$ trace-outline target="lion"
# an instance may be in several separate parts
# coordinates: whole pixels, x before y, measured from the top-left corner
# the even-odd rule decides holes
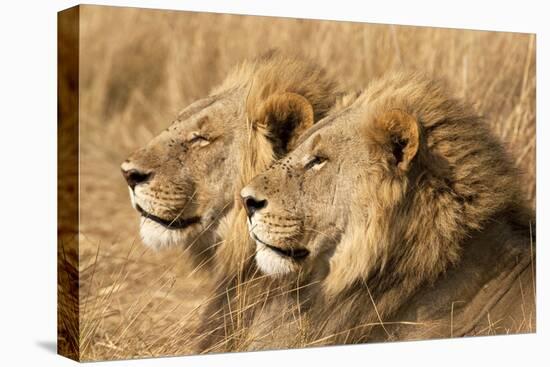
[[[144,244],[156,249],[181,245],[204,263],[210,261],[224,229],[219,229],[221,223],[229,216],[242,185],[294,147],[297,137],[314,123],[324,117],[335,104],[340,93],[340,87],[323,69],[312,63],[272,51],[259,58],[244,62],[233,70],[226,79],[205,98],[195,102],[183,110],[169,126],[145,146],[132,154],[121,165],[122,173],[127,182],[132,205],[141,216],[140,234]]]
[[[443,83],[429,78],[418,72],[395,72],[374,81],[347,107],[325,118],[301,136],[294,150],[251,181],[241,192],[251,238],[256,243],[255,262],[262,273],[273,279],[295,279],[295,283],[312,285],[302,308],[308,319],[307,345],[318,345],[529,332],[535,331],[535,281],[534,216],[528,208],[520,187],[520,177],[501,143],[494,137],[485,123],[467,103],[453,97]]]

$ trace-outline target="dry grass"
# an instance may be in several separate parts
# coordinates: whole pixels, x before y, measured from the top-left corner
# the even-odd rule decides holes
[[[145,248],[138,239],[138,217],[130,205],[125,184],[120,174],[119,165],[130,152],[144,144],[168,124],[178,110],[209,92],[237,62],[276,47],[317,61],[351,88],[362,87],[371,79],[391,69],[402,67],[415,67],[444,78],[463,96],[476,104],[479,111],[486,116],[494,130],[506,143],[524,174],[524,187],[533,207],[535,202],[535,40],[533,35],[301,20],[84,6],[81,13],[80,119],[81,123],[80,294],[80,332],[81,360],[115,359],[191,353],[189,328],[197,321],[197,308],[204,300],[209,284],[208,274],[194,269],[185,253],[179,250],[156,253]]]

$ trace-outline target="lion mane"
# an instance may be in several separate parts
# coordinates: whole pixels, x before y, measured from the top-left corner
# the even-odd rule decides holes
[[[368,106],[366,120],[373,122],[365,128],[371,145],[371,153],[378,163],[378,169],[367,185],[368,198],[376,201],[368,215],[368,229],[363,222],[344,234],[330,263],[330,272],[323,281],[310,312],[311,325],[310,342],[314,344],[356,343],[377,340],[407,340],[498,333],[514,333],[534,330],[535,305],[534,220],[520,189],[521,179],[503,146],[493,135],[483,120],[466,104],[450,95],[442,82],[428,78],[417,72],[398,72],[373,82],[358,98],[355,104]],[[390,170],[389,163],[377,159],[391,148],[402,149],[399,170]]]

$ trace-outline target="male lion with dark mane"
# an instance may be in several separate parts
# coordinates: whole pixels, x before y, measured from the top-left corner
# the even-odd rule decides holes
[[[441,84],[418,73],[395,73],[374,82],[349,106],[318,123],[302,136],[295,150],[256,178],[240,192],[248,215],[249,232],[256,244],[255,262],[261,271],[275,279],[294,279],[301,284],[314,284],[315,291],[310,291],[302,309],[308,317],[308,345],[351,343],[380,340],[407,340],[471,335],[531,332],[535,331],[535,298],[534,219],[527,207],[520,189],[520,178],[504,149],[478,115],[465,103],[451,96]]]
[[[235,200],[243,184],[293,147],[298,136],[315,122],[324,117],[340,93],[337,84],[319,66],[271,51],[262,57],[242,63],[206,98],[196,101],[181,112],[170,126],[142,148],[132,154],[120,167],[128,184],[132,205],[141,215],[140,235],[145,244],[156,249],[169,246],[182,246],[204,261],[210,261],[216,243],[228,227],[219,225],[229,216]]]

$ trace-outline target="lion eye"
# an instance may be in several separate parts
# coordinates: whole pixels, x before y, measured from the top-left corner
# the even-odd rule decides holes
[[[205,136],[198,134],[193,134],[193,135],[189,141],[190,144],[196,145],[202,147],[207,145],[210,144],[210,140]]]
[[[313,157],[313,158],[308,161],[304,167],[306,170],[313,169],[311,168],[319,169],[326,163],[327,159],[326,157],[316,156]]]

